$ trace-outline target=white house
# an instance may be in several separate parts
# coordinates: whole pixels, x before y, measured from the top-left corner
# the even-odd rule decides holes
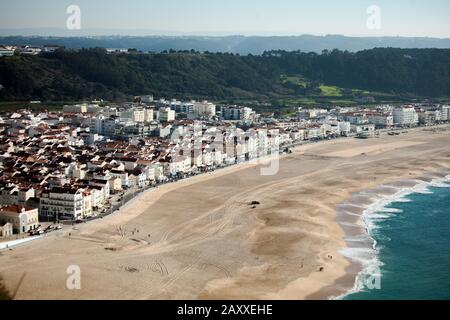
[[[110,174],[112,177],[116,177],[120,179],[121,181],[122,187],[128,188],[129,186],[129,176],[127,172],[126,171],[112,170],[110,173]]]
[[[13,234],[13,226],[11,223],[7,222],[8,223],[0,223],[0,238],[4,238],[11,237]]]
[[[37,229],[39,225],[38,209],[23,206],[15,205],[0,208],[0,222],[3,224],[7,223],[11,223],[14,231],[19,234],[29,232]]]

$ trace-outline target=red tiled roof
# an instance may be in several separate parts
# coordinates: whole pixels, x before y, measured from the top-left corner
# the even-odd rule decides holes
[[[35,209],[30,207],[18,205],[11,205],[6,207],[0,208],[0,212],[6,212],[21,213],[24,208],[25,210],[26,211],[30,211]]]

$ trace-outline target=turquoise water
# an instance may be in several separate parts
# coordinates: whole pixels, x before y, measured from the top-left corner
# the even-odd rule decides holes
[[[381,269],[381,290],[368,290],[367,288],[362,291],[347,296],[344,300],[416,300],[429,299],[450,300],[450,187],[429,187],[430,194],[412,194],[406,197],[409,202],[398,202],[390,204],[388,208],[397,209],[395,214],[391,214],[389,218],[376,221],[376,227],[372,232],[373,238],[377,241],[378,257],[382,264]]]

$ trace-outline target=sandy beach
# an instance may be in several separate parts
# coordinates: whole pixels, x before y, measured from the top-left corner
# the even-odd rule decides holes
[[[382,135],[378,138],[363,140],[348,138],[308,145],[297,148],[294,153],[282,157],[278,174],[271,176],[261,176],[259,165],[243,164],[164,186],[141,195],[119,212],[107,217],[59,234],[55,234],[11,250],[0,252],[0,274],[11,291],[17,290],[16,299],[326,299],[343,294],[353,286],[360,267],[340,254],[349,245],[345,239],[350,234],[364,232],[364,228],[345,228],[345,223],[357,223],[360,208],[354,208],[354,216],[349,215],[355,202],[348,201],[360,191],[375,189],[382,185],[404,183],[426,176],[431,178],[450,168],[450,130],[431,131],[417,128],[399,136]],[[81,290],[66,289],[67,267],[77,265],[81,270]],[[363,207],[370,204],[372,200],[368,198],[356,201]],[[346,205],[347,216],[339,216],[340,209]],[[254,209],[251,201],[261,202]],[[22,276],[24,281],[16,288]]]

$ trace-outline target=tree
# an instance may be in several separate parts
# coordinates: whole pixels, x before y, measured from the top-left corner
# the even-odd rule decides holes
[[[450,96],[450,49],[406,49],[386,48],[366,50],[355,53],[336,50],[326,51],[322,54],[308,53],[299,51],[289,52],[281,50],[267,51],[262,55],[240,56],[236,54],[200,53],[193,51],[178,52],[174,50],[153,54],[110,55],[102,48],[62,51],[35,56],[1,57],[0,62],[0,84],[4,86],[0,93],[3,100],[88,100],[99,96],[110,101],[116,97],[132,97],[150,91],[164,97],[191,97],[222,100],[237,99],[252,100],[289,99],[306,96],[320,95],[319,85],[324,84],[351,89],[357,89],[417,97],[433,97]],[[288,78],[301,79],[301,81],[287,81]],[[347,90],[348,95],[352,94],[352,90]]]

